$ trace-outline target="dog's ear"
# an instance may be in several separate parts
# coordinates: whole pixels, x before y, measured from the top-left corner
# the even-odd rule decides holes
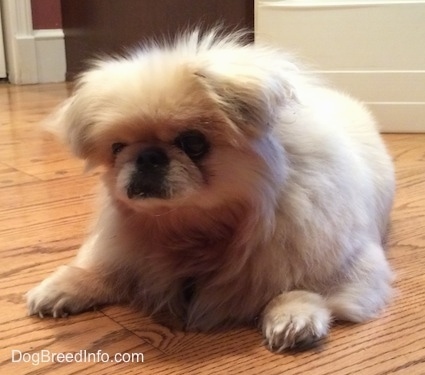
[[[102,88],[96,89],[98,86],[89,83],[96,80],[99,74],[97,69],[93,69],[81,75],[76,84],[73,94],[55,109],[51,115],[44,122],[44,128],[48,131],[55,135],[63,142],[68,145],[76,156],[86,161],[88,169],[102,163],[104,156],[96,146],[94,142],[99,143],[101,137],[95,133],[95,125],[103,114],[101,101],[98,92]]]
[[[83,112],[78,109],[78,97],[74,94],[73,96],[67,99],[57,107],[51,115],[44,121],[43,126],[49,132],[58,137],[61,141],[70,146],[73,153],[80,158],[85,159],[88,157],[89,149],[87,142],[87,137],[88,125]]]
[[[284,69],[276,64],[267,66],[268,61],[254,61],[237,59],[237,61],[229,61],[227,65],[219,64],[213,64],[197,70],[195,74],[202,82],[209,94],[233,123],[248,135],[255,136],[262,133],[273,126],[277,119],[279,113],[284,106],[289,106],[297,100],[291,78],[294,72],[289,71],[285,73]]]

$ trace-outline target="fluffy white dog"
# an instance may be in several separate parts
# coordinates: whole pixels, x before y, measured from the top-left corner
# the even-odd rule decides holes
[[[391,274],[382,245],[393,200],[394,180],[392,163],[375,126],[375,122],[363,105],[347,96],[330,89],[301,71],[288,56],[275,48],[242,42],[242,34],[220,35],[216,30],[203,34],[196,31],[180,36],[174,43],[161,45],[153,44],[126,57],[99,60],[81,77],[74,93],[51,118],[52,125],[78,156],[92,166],[105,166],[103,199],[97,224],[73,261],[58,270],[27,294],[29,314],[61,316],[86,310],[96,305],[130,301],[152,313],[165,310],[182,319],[187,329],[206,330],[229,324],[250,324],[259,319],[267,345],[277,351],[314,342],[327,334],[332,319],[362,322],[372,318],[384,307],[391,294]]]

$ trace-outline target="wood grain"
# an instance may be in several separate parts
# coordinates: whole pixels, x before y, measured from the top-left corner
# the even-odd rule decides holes
[[[340,324],[333,327],[327,340],[318,348],[305,352],[291,352],[280,355],[270,353],[261,344],[262,338],[258,331],[248,328],[212,333],[185,333],[162,325],[126,306],[112,306],[60,320],[26,317],[24,293],[43,279],[57,267],[73,257],[82,241],[93,215],[98,171],[84,176],[82,162],[74,159],[55,140],[40,129],[39,123],[69,92],[64,84],[19,87],[0,84],[0,201],[1,274],[0,307],[0,374],[212,374],[316,374],[321,375],[348,374],[425,374],[425,213],[425,135],[390,134],[384,137],[395,162],[398,188],[392,218],[392,226],[388,241],[388,256],[397,276],[395,283],[396,293],[392,303],[380,318],[365,324]],[[144,353],[144,362],[117,363],[100,361],[62,363],[58,362],[34,364],[12,362],[12,349],[35,354],[47,349],[52,353],[78,352],[82,350],[92,353]]]

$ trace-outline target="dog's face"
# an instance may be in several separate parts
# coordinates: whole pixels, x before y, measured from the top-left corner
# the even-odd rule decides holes
[[[246,60],[242,49],[237,50],[216,51],[210,46],[203,53],[199,45],[196,56],[186,56],[179,46],[170,49],[145,51],[126,59],[99,62],[80,79],[74,94],[57,112],[53,119],[77,155],[87,160],[89,165],[103,165],[107,166],[106,181],[112,194],[133,209],[144,210],[154,207],[173,207],[180,205],[212,206],[226,201],[259,195],[260,183],[269,180],[275,182],[281,178],[274,164],[278,163],[280,149],[271,136],[277,110],[289,99],[290,87],[286,79],[272,69],[264,69],[268,61],[253,62]]]

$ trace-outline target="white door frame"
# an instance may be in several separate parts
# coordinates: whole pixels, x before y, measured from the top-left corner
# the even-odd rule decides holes
[[[0,78],[5,78],[6,76],[6,69],[5,56],[3,39],[2,26],[2,21],[1,10],[1,6],[0,9]]]
[[[6,54],[9,82],[18,84],[31,83],[38,83],[38,78],[36,52],[33,30],[31,7],[31,0],[1,0],[4,25],[6,50]]]
[[[64,34],[62,29],[44,30],[33,30],[31,4],[31,0],[0,0],[3,17],[5,37],[5,47],[8,78],[11,83],[16,84],[27,84],[51,82],[63,82],[65,78],[66,65],[65,56]]]

